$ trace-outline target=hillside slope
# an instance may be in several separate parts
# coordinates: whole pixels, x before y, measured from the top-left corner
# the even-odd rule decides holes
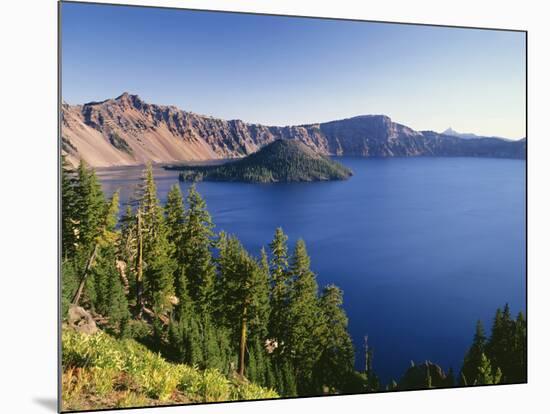
[[[222,401],[278,398],[277,393],[237,377],[229,378],[214,369],[201,370],[187,365],[170,363],[132,339],[118,340],[102,332],[91,335],[79,333],[64,327],[62,335],[63,370],[62,375],[62,411],[152,406],[158,405],[183,404]]]
[[[392,121],[389,117],[382,115],[366,115],[323,123],[281,127],[247,123],[240,120],[224,120],[185,111],[173,106],[166,106],[146,103],[136,95],[124,93],[117,98],[77,105],[63,103],[61,131],[63,153],[73,166],[81,157],[94,167],[143,164],[148,161],[166,163],[233,158],[240,158],[255,152],[267,144],[280,139],[291,139],[300,141],[319,154],[379,157],[406,156],[476,156],[518,158],[525,158],[525,145],[517,145],[518,141],[509,141],[496,138],[476,140],[476,146],[469,145],[468,141],[459,137],[431,132],[420,132]]]

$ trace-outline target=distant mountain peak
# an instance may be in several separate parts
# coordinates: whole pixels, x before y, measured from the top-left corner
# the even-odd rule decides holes
[[[452,136],[465,139],[470,139],[483,138],[483,137],[476,134],[470,133],[462,133],[455,130],[451,127],[450,127],[446,129],[446,130],[442,132],[442,135]]]
[[[114,100],[118,102],[127,105],[133,106],[137,108],[141,108],[143,106],[144,102],[137,94],[132,94],[128,92],[125,91]]]
[[[451,127],[449,127],[441,133],[444,135],[449,135],[456,136],[460,134]]]

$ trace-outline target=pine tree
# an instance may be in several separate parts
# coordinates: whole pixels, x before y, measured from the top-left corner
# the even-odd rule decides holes
[[[249,340],[249,359],[246,376],[251,381],[259,385],[270,387],[275,387],[275,386],[272,376],[270,360],[259,338]]]
[[[115,249],[113,245],[106,245],[101,248],[95,265],[92,270],[92,278],[94,285],[94,300],[93,307],[96,312],[108,318],[109,324],[108,328],[111,332],[120,333],[123,325],[130,317],[127,300],[116,264]]]
[[[101,187],[93,170],[87,168],[86,164],[81,160],[74,186],[77,208],[75,214],[75,233],[76,237],[75,250],[75,261],[80,280],[71,302],[76,305],[82,297],[86,286],[90,287],[94,284],[87,279],[94,264],[99,250],[102,245],[115,242],[116,238],[113,228],[117,220],[112,218],[118,213],[118,193],[115,193],[110,203],[106,203]],[[91,300],[91,296],[84,300]],[[92,295],[92,291],[87,292]]]
[[[100,314],[108,318],[109,323],[108,329],[117,334],[121,332],[123,326],[129,318],[128,305],[124,289],[119,271],[116,265],[117,246],[120,235],[116,228],[118,219],[119,203],[119,193],[115,192],[107,206],[105,216],[101,224],[102,234],[96,239],[97,251],[94,266],[90,268],[91,277],[88,283],[90,304],[93,309]]]
[[[479,319],[477,322],[476,329],[472,345],[465,356],[461,373],[461,378],[464,378],[466,382],[464,385],[473,383],[478,374],[478,368],[481,363],[481,356],[485,353],[486,343],[486,339],[482,323]]]
[[[503,374],[502,378],[503,382],[510,382],[509,374],[513,369],[511,365],[514,358],[514,348],[515,322],[511,316],[509,305],[506,304],[503,311],[497,309],[490,339],[487,345],[486,355],[494,366],[501,368]]]
[[[176,248],[176,256],[179,264],[181,265],[183,261],[183,256],[182,258],[180,249],[184,223],[184,208],[182,194],[179,185],[174,184],[168,193],[165,208],[166,225],[168,229],[168,239]]]
[[[160,206],[160,201],[158,200],[156,186],[152,165],[148,163],[142,177],[142,182],[138,188],[136,196],[141,214],[142,226],[143,230],[147,235],[143,246],[145,246],[154,241],[157,233],[163,220],[162,217],[162,210]]]
[[[280,354],[283,350],[287,334],[287,327],[290,277],[288,270],[288,253],[287,242],[288,238],[284,233],[282,228],[277,228],[273,239],[269,246],[271,253],[270,269],[271,281],[271,311],[269,331],[271,336],[277,343],[277,348],[276,353]]]
[[[74,190],[76,210],[74,216],[77,238],[77,244],[79,248],[87,252],[93,249],[96,239],[102,232],[102,225],[104,220],[106,204],[102,190],[94,171],[88,168],[85,162],[81,161],[77,170],[77,179],[75,183]]]
[[[161,313],[171,310],[172,300],[174,293],[174,273],[176,269],[176,264],[173,258],[173,246],[168,239],[168,230],[164,221],[163,211],[158,200],[154,178],[151,164],[148,164],[144,173],[142,183],[137,193],[136,198],[138,202],[136,231],[137,235],[136,276],[138,314],[141,314],[145,303],[151,304],[154,312]]]
[[[155,243],[150,246],[145,259],[146,265],[144,276],[145,297],[152,306],[153,310],[158,313],[163,313],[172,310],[173,298],[175,293],[174,286],[174,273],[176,270],[176,264],[172,257],[172,247],[162,229],[157,233]]]
[[[502,376],[500,368],[493,369],[489,360],[484,353],[482,353],[479,365],[477,369],[477,374],[473,384],[474,385],[499,384]]]
[[[200,365],[204,366],[203,343],[201,328],[197,316],[192,313],[187,313],[182,309],[179,314],[179,319],[170,321],[168,332],[168,339],[173,355],[173,359],[179,362],[195,366]]]
[[[224,291],[222,298],[224,320],[227,326],[233,333],[235,340],[239,345],[238,371],[241,376],[245,374],[245,354],[249,337],[261,338],[265,333],[265,322],[269,312],[268,303],[267,276],[258,263],[244,249],[237,238],[222,235],[220,243],[220,255],[219,259],[220,275],[220,283],[223,287]]]
[[[199,366],[206,368],[215,368],[226,374],[234,369],[234,361],[230,339],[230,335],[226,328],[215,325],[209,316],[204,314],[199,316],[200,320],[201,336],[203,340],[202,346],[203,360]]]
[[[283,362],[275,364],[274,371],[274,376],[276,384],[276,388],[279,394],[284,397],[295,397],[298,395],[297,386],[297,380],[294,373],[294,368],[289,360],[280,360]]]
[[[270,279],[271,279],[267,254],[263,246],[260,253],[259,271],[254,299],[254,312],[253,316],[250,320],[251,331],[251,335],[257,337],[260,342],[264,343],[268,336],[268,324],[271,312],[270,297]]]
[[[315,374],[317,392],[322,392],[325,386],[333,392],[348,391],[350,375],[353,371],[354,357],[354,353],[352,341],[347,331],[348,323],[348,319],[343,308],[343,293],[336,285],[330,285],[325,287],[319,301],[319,306],[324,317],[325,327],[321,353],[314,370]],[[359,392],[366,390],[362,386]],[[372,371],[372,367],[366,369]]]
[[[70,167],[64,156],[62,159],[61,178],[61,224],[62,246],[62,258],[65,260],[74,257],[75,251],[77,244],[77,211],[78,207],[75,190],[75,173]]]
[[[321,354],[323,337],[326,324],[318,302],[318,287],[315,275],[310,269],[310,260],[303,240],[298,240],[294,250],[289,271],[292,278],[292,282],[290,288],[289,303],[287,311],[290,322],[288,326],[288,342],[286,346],[289,350],[291,359],[296,370],[296,375],[298,386],[298,391],[302,394],[311,391],[312,383],[312,371],[314,366]]]
[[[506,374],[508,382],[518,383],[527,381],[527,331],[526,322],[522,312],[519,312],[515,322],[512,349],[509,364],[509,370]]]
[[[182,235],[181,252],[185,258],[184,262],[185,270],[189,283],[189,291],[191,299],[196,303],[199,312],[204,313],[210,313],[213,311],[215,274],[215,266],[212,257],[211,248],[213,244],[213,226],[211,217],[206,208],[206,204],[193,185],[189,190],[186,200],[187,207],[185,211],[184,220],[184,225]]]
[[[78,286],[78,277],[79,279],[78,269],[74,260],[64,260],[61,264],[61,294],[62,316],[63,320],[66,316],[75,292]]]

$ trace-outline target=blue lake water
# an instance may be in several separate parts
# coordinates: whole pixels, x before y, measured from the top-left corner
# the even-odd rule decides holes
[[[430,360],[457,372],[472,338],[477,319],[481,319],[488,331],[496,308],[508,302],[514,313],[525,310],[526,275],[525,226],[525,161],[475,158],[407,158],[373,159],[341,157],[337,159],[353,170],[355,175],[347,181],[284,184],[200,183],[196,186],[206,201],[217,228],[235,234],[251,252],[256,253],[271,240],[276,227],[281,226],[288,235],[291,245],[300,237],[305,240],[321,287],[332,282],[342,288],[350,329],[356,348],[358,369],[364,365],[363,347],[364,336],[368,335],[368,343],[374,350],[374,366],[384,383],[402,375],[412,360],[419,362]],[[122,202],[127,201],[139,179],[141,169],[132,167],[98,171],[107,194],[120,188]],[[171,185],[178,182],[176,173],[158,168],[156,174],[159,195],[163,203]],[[189,184],[181,183],[182,190],[186,191]]]

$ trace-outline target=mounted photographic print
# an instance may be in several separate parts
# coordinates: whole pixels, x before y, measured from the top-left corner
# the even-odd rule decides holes
[[[522,31],[86,3],[60,2],[60,126],[59,137],[60,199],[60,404],[63,412],[386,392],[527,382],[526,341],[526,32]]]

